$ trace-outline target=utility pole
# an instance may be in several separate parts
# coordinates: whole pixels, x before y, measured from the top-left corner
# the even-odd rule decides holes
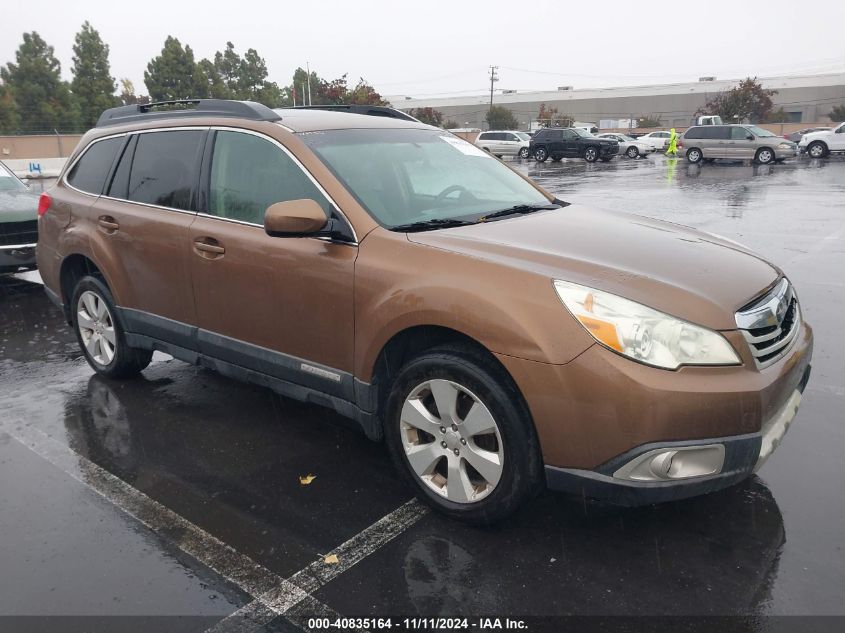
[[[309,62],[306,62],[307,76],[307,85],[308,91],[307,90],[308,99],[308,106],[312,105],[311,100],[311,96],[310,73],[310,69]]]
[[[498,66],[494,66],[490,65],[490,110],[493,106],[493,101],[494,83],[498,80],[498,76],[495,72],[498,70]]]

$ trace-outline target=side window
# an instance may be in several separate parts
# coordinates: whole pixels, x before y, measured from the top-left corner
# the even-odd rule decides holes
[[[75,188],[90,194],[99,195],[103,192],[104,185],[118,150],[124,141],[124,137],[118,137],[92,143],[73,167],[67,178],[68,183]]]
[[[715,132],[714,138],[721,140],[726,140],[731,138],[731,128],[726,126],[714,126]],[[748,132],[743,129],[744,136]]]
[[[127,199],[131,201],[157,205],[184,210],[191,210],[192,193],[197,180],[202,142],[205,130],[181,130],[139,134],[137,141],[131,168]]]
[[[560,131],[560,138],[567,140],[575,139],[576,135],[573,131],[569,130],[564,130]]]
[[[331,213],[330,204],[300,167],[279,147],[267,140],[250,134],[226,131],[218,131],[215,138],[210,179],[209,202],[209,214],[225,218],[263,225],[266,208],[277,202],[304,199],[312,199],[318,202],[328,217]]]
[[[120,159],[111,183],[108,189],[107,195],[111,197],[126,200],[128,193],[130,170],[137,136],[133,136],[127,144]]]
[[[702,138],[701,132],[701,128],[694,127],[687,130],[682,136],[686,139],[698,139]]]
[[[730,128],[731,132],[731,140],[746,140],[749,133],[747,129],[740,127],[734,127]]]
[[[490,134],[485,132],[482,132],[478,137],[477,141],[478,140],[489,140],[490,136]]]
[[[513,134],[506,134],[505,136],[505,140],[510,141],[519,141],[519,139]]]

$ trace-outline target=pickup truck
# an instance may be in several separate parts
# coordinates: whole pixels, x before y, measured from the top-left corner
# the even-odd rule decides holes
[[[812,158],[825,158],[831,153],[845,152],[845,122],[835,125],[831,130],[813,132],[803,135],[799,143],[799,150],[806,153]]]

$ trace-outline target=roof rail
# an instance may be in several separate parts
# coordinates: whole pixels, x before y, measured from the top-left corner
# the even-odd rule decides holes
[[[105,110],[98,119],[96,127],[100,127],[161,118],[185,118],[205,116],[230,117],[262,121],[277,121],[282,118],[278,113],[263,105],[255,102],[214,99],[181,99],[142,104],[128,105]]]
[[[296,106],[292,109],[314,109],[332,111],[338,111],[364,115],[388,117],[416,122],[420,122],[419,120],[406,113],[389,106],[366,105],[356,104],[346,104],[342,105],[316,105]]]

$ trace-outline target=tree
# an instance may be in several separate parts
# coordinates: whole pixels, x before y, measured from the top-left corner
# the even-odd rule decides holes
[[[304,69],[300,67],[295,70],[292,80],[291,97],[294,105],[304,105],[308,104],[308,93],[309,73]],[[319,77],[316,72],[310,71],[310,83],[312,95],[311,103],[315,105],[324,105],[328,102],[323,101],[321,96],[317,92],[317,88],[326,82]]]
[[[279,86],[274,82],[267,81],[268,73],[265,61],[255,49],[249,48],[241,61],[238,73],[236,99],[250,100],[265,104],[269,107],[280,107],[286,100]]]
[[[563,115],[559,114],[558,109],[554,107],[547,107],[545,103],[541,103],[537,118],[538,121],[545,127],[569,127],[573,125],[574,119],[567,115]]]
[[[443,113],[440,111],[430,107],[411,109],[408,112],[409,115],[414,117],[423,123],[435,126],[442,126],[443,120]]]
[[[501,106],[492,106],[489,110],[485,118],[491,130],[516,129],[520,123],[508,108]]]
[[[206,98],[227,99],[232,98],[231,93],[227,87],[215,63],[207,59],[202,59],[197,63],[197,67],[195,73],[196,97],[201,98]]]
[[[460,127],[459,124],[455,121],[451,119],[445,121],[441,126],[445,129],[456,129]]]
[[[198,92],[203,93],[206,89],[207,79],[198,75],[192,49],[187,45],[183,48],[178,39],[168,35],[161,54],[150,61],[144,74],[145,83],[149,92],[150,98],[154,101],[172,100],[193,98]]]
[[[139,96],[136,95],[134,85],[129,79],[124,78],[120,80],[121,92],[119,96],[119,100],[122,105],[141,104],[149,103],[149,97],[143,95]]]
[[[213,64],[219,78],[225,88],[224,93],[226,96],[221,98],[233,98],[239,89],[239,84],[242,61],[240,57],[236,52],[232,42],[227,42],[225,51],[215,53]]]
[[[839,105],[833,107],[831,111],[828,115],[831,120],[835,122],[845,121],[845,105]]]
[[[715,114],[720,116],[727,122],[738,122],[747,120],[751,122],[765,121],[772,110],[772,97],[777,94],[777,90],[764,89],[757,79],[749,77],[742,81],[736,86],[727,91],[720,92],[707,102],[703,110],[699,110],[696,114]]]
[[[655,128],[662,127],[662,123],[660,117],[652,114],[650,115],[640,115],[637,119],[637,126],[643,128]]]
[[[75,37],[71,89],[80,107],[80,123],[87,128],[93,127],[103,111],[116,105],[118,100],[114,95],[116,84],[110,73],[109,48],[102,40],[99,33],[86,21]]]
[[[13,98],[19,117],[19,131],[40,132],[59,130],[68,131],[77,130],[79,123],[79,110],[67,83],[60,79],[60,62],[55,58],[53,47],[48,45],[36,32],[23,34],[23,42],[16,52],[16,63],[9,63],[0,70],[0,77],[5,85],[6,99]]]
[[[20,129],[20,114],[17,105],[9,88],[0,82],[0,133],[7,134],[18,132]]]

